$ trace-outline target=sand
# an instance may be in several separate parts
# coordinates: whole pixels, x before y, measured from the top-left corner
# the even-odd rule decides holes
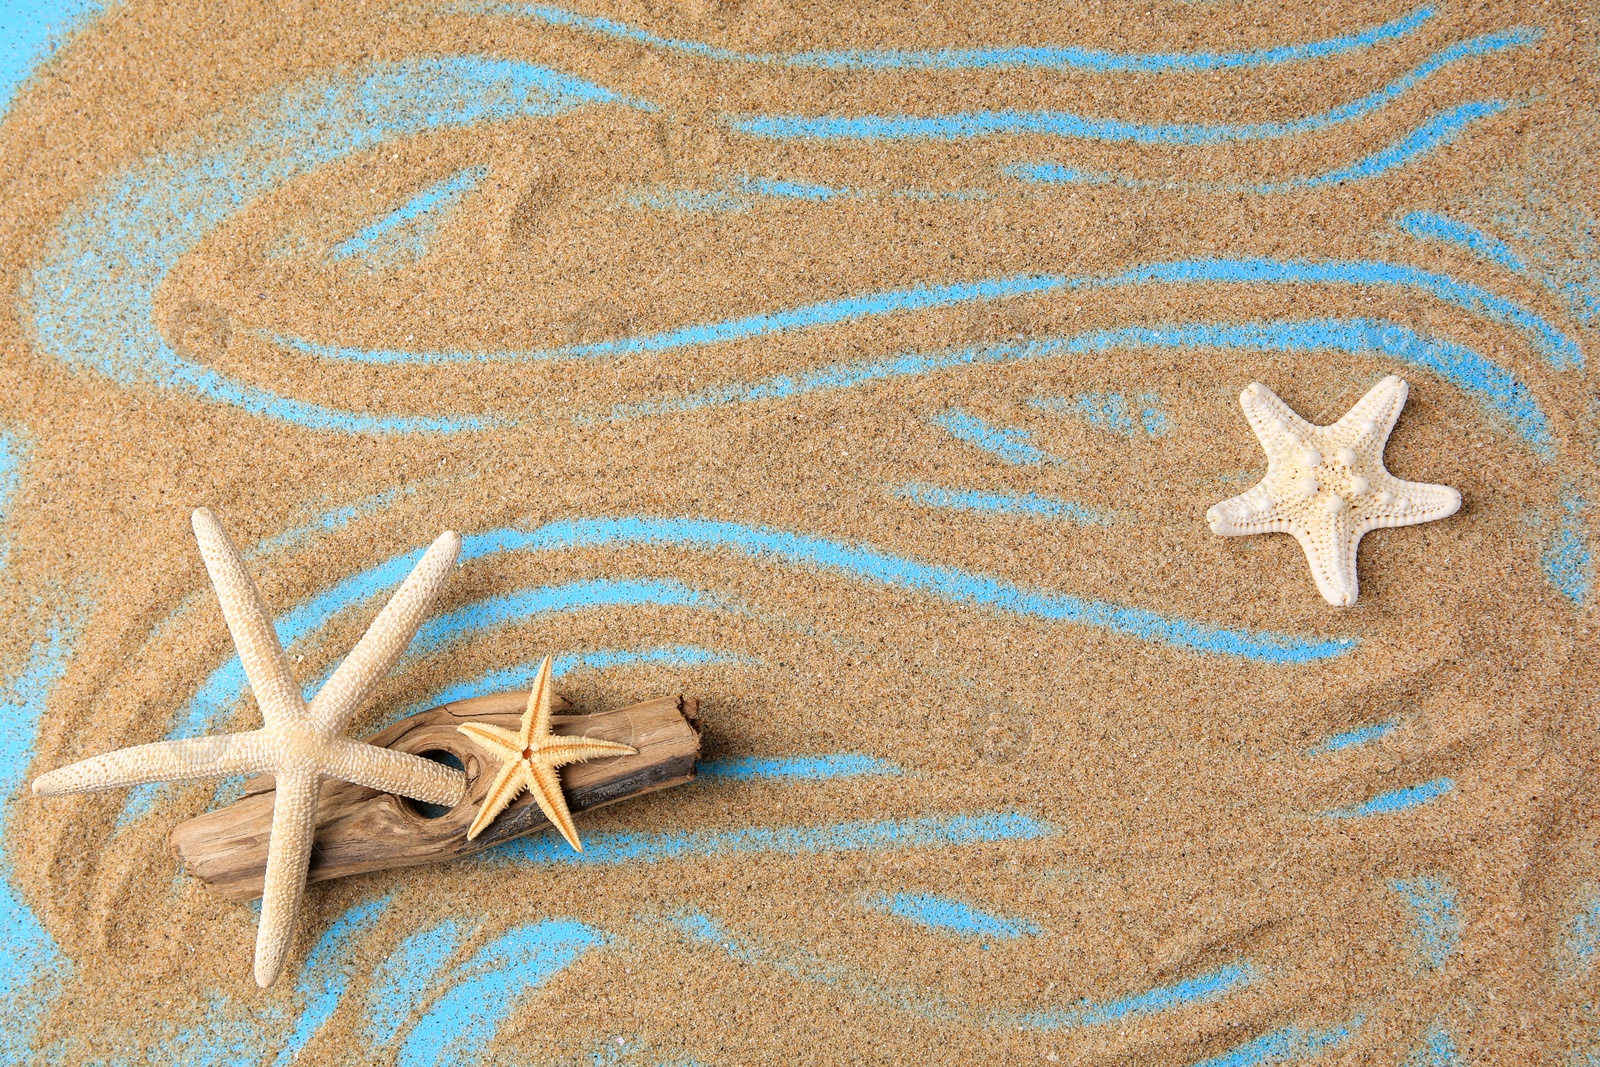
[[[1191,3],[925,6],[630,1],[568,9],[436,4],[132,3],[84,20],[16,91],[0,129],[4,539],[0,610],[5,785],[5,1055],[14,1062],[655,1064],[854,1063],[1581,1063],[1600,1052],[1592,579],[1587,542],[1599,426],[1590,361],[1599,360],[1596,22],[1592,6]],[[312,886],[284,980],[263,993],[250,980],[255,911],[218,899],[177,867],[166,833],[233,794],[210,783],[45,801],[26,795],[33,774],[109,748],[256,722],[187,523],[194,506],[213,507],[248,556],[304,682],[314,684],[366,626],[397,561],[452,527],[469,541],[434,639],[402,663],[358,721],[372,731],[405,709],[510,684],[548,652],[564,657],[557,690],[589,710],[680,692],[700,698],[710,772],[695,784],[582,817],[588,863],[537,842],[470,861]],[[1459,487],[1458,516],[1365,538],[1356,607],[1329,608],[1291,537],[1215,538],[1203,515],[1265,470],[1236,396],[1261,380],[1309,420],[1331,423],[1387,372],[1412,384],[1386,463],[1397,476]]]

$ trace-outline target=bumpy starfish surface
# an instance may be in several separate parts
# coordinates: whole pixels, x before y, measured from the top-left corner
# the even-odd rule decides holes
[[[264,726],[256,731],[149,743],[92,758],[46,773],[33,782],[33,793],[44,795],[70,794],[149,783],[272,771],[277,781],[254,965],[257,985],[268,987],[280,973],[292,936],[312,850],[319,785],[328,777],[437,804],[455,805],[465,793],[463,772],[420,757],[355,741],[341,735],[371,689],[402,655],[452,571],[462,540],[454,531],[446,531],[433,544],[308,707],[301,695],[260,595],[234,545],[211,512],[200,508],[191,516],[195,535],[244,669],[262,713]]]
[[[1384,447],[1408,395],[1408,384],[1393,374],[1380,381],[1337,423],[1323,427],[1304,421],[1267,387],[1253,382],[1240,396],[1241,405],[1269,460],[1266,477],[1249,491],[1213,506],[1206,515],[1213,533],[1226,536],[1276,532],[1292,533],[1301,543],[1320,593],[1333,606],[1351,606],[1357,601],[1357,547],[1362,536],[1374,528],[1403,526],[1445,518],[1460,509],[1461,496],[1454,487],[1398,480],[1383,465]]]
[[[466,836],[474,840],[525,788],[532,794],[543,812],[576,851],[583,851],[565,799],[557,768],[597,757],[636,754],[636,749],[621,743],[575,736],[555,736],[550,733],[552,694],[550,656],[542,661],[517,733],[488,723],[465,723],[457,729],[498,758],[503,764]]]

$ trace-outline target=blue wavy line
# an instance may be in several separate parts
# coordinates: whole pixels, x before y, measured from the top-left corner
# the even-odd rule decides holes
[[[918,483],[894,487],[894,495],[927,507],[1071,522],[1082,525],[1104,525],[1112,522],[1112,517],[1104,511],[1071,501],[1040,495],[1035,493],[1009,494],[971,490],[958,490]]]
[[[1463,345],[1423,337],[1396,323],[1358,318],[1239,324],[1184,324],[1161,327],[1132,327],[928,354],[908,353],[878,361],[837,363],[795,375],[781,375],[755,382],[728,384],[680,396],[614,406],[606,418],[612,422],[691,412],[702,408],[794,398],[816,392],[837,391],[900,378],[918,377],[963,366],[988,365],[1097,353],[1123,348],[1216,348],[1305,353],[1331,350],[1357,355],[1382,355],[1427,369],[1468,394],[1488,411],[1506,422],[1545,461],[1555,458],[1555,446],[1545,414],[1527,386],[1510,372]]]
[[[996,427],[957,408],[951,408],[933,416],[931,421],[956,439],[985,451],[1007,463],[1020,466],[1038,465],[1055,458],[1033,445],[1029,431],[1005,427]]]
[[[615,20],[545,5],[490,2],[459,2],[445,6],[452,13],[533,19],[552,25],[719,62],[780,65],[838,70],[956,70],[1033,68],[1111,73],[1129,72],[1158,73],[1257,68],[1327,58],[1360,50],[1408,36],[1436,14],[1430,5],[1369,29],[1312,42],[1233,52],[1178,52],[1134,54],[1070,46],[1007,46],[979,49],[908,50],[888,49],[815,51],[789,54],[748,53],[699,42],[666,37]]]
[[[587,359],[653,353],[700,345],[710,345],[852,321],[880,315],[923,310],[1052,291],[1068,286],[1068,279],[1055,276],[1005,278],[880,292],[706,324],[695,324],[653,334],[544,350],[485,352],[455,351],[410,351],[326,345],[297,339],[287,342],[301,352],[327,359],[374,364],[431,365],[442,363]]]
[[[747,135],[772,139],[833,140],[969,139],[998,135],[1040,135],[1111,142],[1168,145],[1212,145],[1292,137],[1332,128],[1368,116],[1389,105],[1444,67],[1460,60],[1533,45],[1543,38],[1543,31],[1532,27],[1515,27],[1457,43],[1431,56],[1408,73],[1369,94],[1326,111],[1292,120],[1236,124],[1142,123],[1056,111],[990,111],[930,116],[797,116],[763,115],[731,119],[728,126]]]
[[[62,954],[51,932],[38,920],[17,883],[10,853],[0,852],[0,971],[0,1057],[19,1064],[33,1059],[32,1043],[49,1005],[74,969],[71,960]],[[71,661],[88,605],[75,613],[49,612],[43,638],[32,644],[19,671],[0,684],[0,804],[0,835],[9,827],[12,795],[19,789],[34,758],[38,728],[53,693]]]
[[[296,987],[296,994],[304,1003],[295,1027],[280,1049],[273,1067],[282,1067],[293,1062],[311,1039],[333,1014],[349,983],[352,967],[353,939],[369,931],[383,915],[390,901],[389,896],[352,906],[323,933],[309,955]]]
[[[1467,102],[1433,117],[1384,148],[1354,162],[1318,174],[1270,182],[1254,183],[1141,179],[1104,171],[1086,171],[1051,162],[1006,164],[999,171],[1007,177],[1030,184],[1113,185],[1131,189],[1229,194],[1282,195],[1348,182],[1370,180],[1432,154],[1436,149],[1452,143],[1474,123],[1504,112],[1511,105],[1502,99]]]
[[[1177,983],[1104,1002],[1082,1000],[1073,1005],[1021,1014],[998,1011],[978,1011],[959,1003],[953,1004],[937,994],[888,983],[854,966],[832,962],[793,946],[771,948],[736,937],[705,912],[691,909],[657,920],[693,942],[713,947],[740,963],[770,967],[808,983],[837,989],[856,999],[868,1001],[933,1022],[963,1024],[1011,1030],[1051,1031],[1104,1025],[1210,1003],[1255,983],[1258,977],[1253,967],[1242,960]]]
[[[1398,720],[1391,719],[1365,725],[1352,730],[1331,736],[1307,748],[1302,755],[1314,757],[1356,746],[1367,744],[1380,739],[1388,734],[1398,726]]]
[[[489,174],[488,167],[479,165],[465,168],[446,178],[430,185],[398,208],[385,214],[329,250],[328,258],[337,261],[361,256],[376,266],[421,258],[442,214],[447,213],[459,203],[465,194],[475,188]]]
[[[1527,271],[1528,267],[1502,239],[1459,221],[1431,211],[1413,211],[1398,219],[1394,225],[1417,239],[1438,241],[1460,247],[1513,273],[1521,274]]]
[[[731,551],[842,573],[855,579],[927,593],[953,603],[985,607],[1018,616],[1089,626],[1190,651],[1280,665],[1306,664],[1344,654],[1357,646],[1356,638],[1302,639],[1279,633],[1225,629],[1138,608],[1015,586],[986,576],[815,537],[712,520],[633,517],[555,522],[531,531],[506,528],[465,536],[460,558],[463,563],[503,552],[642,545]],[[469,633],[547,612],[571,611],[600,606],[674,606],[734,610],[725,599],[667,580],[590,580],[491,598],[428,621],[418,632],[415,649],[439,648]],[[422,556],[420,547],[351,576],[280,617],[275,624],[285,648],[309,636],[342,611],[398,586]],[[236,654],[213,672],[180,711],[168,738],[196,736],[217,730],[238,706],[248,682]],[[147,814],[164,785],[132,789],[116,825],[120,828]]]
[[[323,358],[371,364],[434,365],[448,363],[613,358],[715,344],[851,322],[879,316],[1030,295],[1163,284],[1300,284],[1369,286],[1415,290],[1489,320],[1513,326],[1528,334],[1531,342],[1556,368],[1583,367],[1583,354],[1576,342],[1527,308],[1472,283],[1402,264],[1368,260],[1287,261],[1262,258],[1209,257],[1144,264],[1118,274],[1093,276],[1034,275],[882,291],[712,323],[694,324],[655,333],[561,348],[495,352],[386,350],[291,341],[297,350]]]
[[[1196,1063],[1191,1067],[1277,1067],[1313,1059],[1345,1044],[1364,1023],[1364,1016],[1359,1013],[1342,1026],[1318,1030],[1294,1024],[1261,1035],[1221,1054]]]
[[[953,933],[965,937],[1008,940],[1042,935],[1044,931],[1038,924],[1026,918],[1002,916],[979,909],[961,900],[934,894],[903,893],[869,895],[863,902],[866,906],[936,931]]]
[[[1019,813],[988,813],[867,822],[847,822],[808,827],[755,827],[716,831],[613,832],[584,835],[584,852],[575,852],[562,839],[545,834],[519,838],[475,855],[474,860],[499,865],[541,865],[558,864],[596,866],[665,862],[687,859],[718,859],[747,854],[808,855],[822,853],[896,850],[908,848],[957,847],[1000,841],[1032,840],[1052,835],[1057,831],[1050,824]]]
[[[1379,794],[1360,804],[1338,807],[1323,813],[1323,817],[1334,819],[1361,818],[1395,813],[1410,810],[1450,793],[1454,788],[1454,781],[1446,776],[1423,783]]]
[[[459,948],[471,929],[453,917],[404,938],[389,955],[374,968],[367,992],[367,1043],[376,1048],[383,1048],[394,1041],[403,1025],[420,1006],[431,991],[449,959]]]
[[[851,545],[818,537],[713,520],[637,516],[559,521],[528,532],[506,530],[465,538],[462,557],[466,561],[488,551],[523,550],[528,551],[642,545],[715,551],[727,550],[760,559],[770,559],[840,573],[855,579],[929,594],[952,603],[986,607],[1017,616],[1094,627],[1203,654],[1227,655],[1268,664],[1305,664],[1344,654],[1356,646],[1355,638],[1304,639],[1282,634],[1223,629],[1142,609],[1015,586],[987,576],[882,552],[866,545]]]
[[[518,1015],[518,1000],[550,980],[590,950],[605,943],[605,935],[592,926],[573,920],[547,920],[515,927],[483,947],[450,976],[451,983],[411,1029],[397,1052],[396,1067],[449,1067],[477,1062],[503,1022]]]
[[[349,433],[456,433],[501,424],[495,419],[376,416],[289,399],[180,357],[157,331],[154,301],[168,273],[208,234],[256,200],[298,177],[399,136],[535,116],[551,117],[590,103],[631,103],[603,88],[529,64],[487,57],[459,56],[409,59],[369,65],[352,74],[315,78],[257,101],[245,111],[254,119],[143,159],[107,180],[69,210],[51,237],[41,262],[23,281],[22,307],[39,349],[69,368],[95,370],[121,385],[154,384],[309,429]]]
[[[701,780],[721,780],[743,782],[777,779],[797,779],[821,781],[868,776],[899,776],[903,771],[896,764],[861,753],[833,753],[821,755],[781,757],[742,757],[703,761],[697,763],[697,778]]]

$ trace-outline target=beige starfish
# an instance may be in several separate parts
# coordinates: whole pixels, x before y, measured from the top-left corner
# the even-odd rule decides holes
[[[552,693],[550,656],[545,657],[538,672],[517,733],[488,723],[468,723],[458,726],[459,731],[496,756],[503,764],[466,836],[470,840],[479,835],[524,789],[528,789],[546,816],[576,851],[583,851],[565,798],[556,768],[601,756],[636,754],[636,749],[617,742],[574,736],[555,736],[550,733]]]
[[[1461,495],[1452,487],[1396,479],[1384,468],[1383,450],[1408,396],[1408,384],[1392,374],[1378,383],[1337,423],[1323,427],[1306,422],[1266,386],[1253,382],[1240,396],[1241,405],[1269,460],[1266,478],[1248,491],[1213,506],[1206,515],[1213,533],[1226,536],[1274,532],[1289,532],[1300,541],[1319,591],[1332,606],[1351,606],[1357,601],[1357,548],[1362,535],[1376,528],[1403,526],[1445,518],[1460,509]]]
[[[272,771],[277,782],[254,965],[257,985],[270,986],[280,972],[291,940],[313,845],[319,785],[328,777],[437,804],[456,804],[464,795],[465,776],[459,771],[420,757],[347,739],[342,732],[367,695],[405,650],[451,572],[462,541],[455,531],[446,531],[433,544],[308,707],[302,697],[260,595],[234,545],[210,510],[195,510],[191,523],[225,618],[265,723],[256,731],[145,744],[95,757],[44,774],[32,783],[35,795],[62,795],[159,782]]]

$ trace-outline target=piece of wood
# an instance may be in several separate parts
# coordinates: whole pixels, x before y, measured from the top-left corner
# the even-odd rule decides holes
[[[517,729],[529,695],[523,691],[489,695],[433,708],[392,725],[369,739],[370,743],[412,753],[448,752],[461,761],[468,783],[465,798],[445,814],[430,819],[417,802],[331,779],[321,786],[309,882],[365,872],[451,860],[550,826],[531,795],[523,794],[472,842],[465,836],[499,763],[455,729],[460,722],[480,721]],[[700,745],[696,700],[666,696],[612,712],[593,715],[553,715],[553,733],[620,741],[638,750],[637,754],[568,765],[560,771],[570,810],[579,813],[691,780]],[[274,799],[272,775],[264,775],[247,782],[244,797],[229,806],[186,820],[171,831],[171,845],[189,872],[228,900],[247,901],[261,896]],[[557,695],[554,711],[570,710],[570,705]]]

